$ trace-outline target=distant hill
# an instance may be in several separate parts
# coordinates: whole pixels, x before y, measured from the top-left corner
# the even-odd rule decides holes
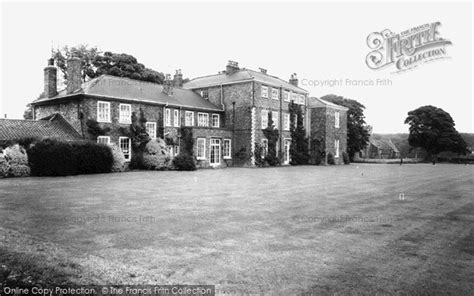
[[[425,152],[421,149],[416,149],[412,147],[408,144],[408,133],[383,134],[374,133],[372,136],[375,138],[384,139],[389,139],[396,145],[400,152],[403,157],[408,157],[410,158],[415,157],[415,153],[419,157],[425,157]],[[463,138],[471,149],[474,150],[474,133],[461,133]]]

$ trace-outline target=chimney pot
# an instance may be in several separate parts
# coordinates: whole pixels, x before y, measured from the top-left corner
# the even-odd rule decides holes
[[[227,75],[233,74],[234,73],[240,70],[237,62],[230,60],[229,60],[227,65],[226,67],[226,71],[225,71]]]
[[[79,58],[72,56],[67,62],[67,94],[70,94],[81,88],[82,81],[81,74],[81,61]]]
[[[295,86],[298,86],[298,81],[297,74],[295,73],[293,73],[290,78],[289,83]]]
[[[48,61],[47,65],[44,69],[44,97],[49,98],[53,97],[57,95],[57,69],[54,65],[54,59],[48,59]]]
[[[260,72],[264,74],[267,74],[267,69],[261,68],[259,68]]]

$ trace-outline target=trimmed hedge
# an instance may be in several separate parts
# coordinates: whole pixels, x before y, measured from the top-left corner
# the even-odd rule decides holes
[[[196,166],[194,161],[194,157],[190,155],[183,153],[181,153],[173,159],[173,164],[176,169],[176,170],[185,171],[191,171],[196,170]]]
[[[62,176],[82,174],[107,173],[111,172],[114,161],[113,155],[110,147],[92,142],[62,142],[55,140],[44,140],[27,149],[32,175],[39,176]]]

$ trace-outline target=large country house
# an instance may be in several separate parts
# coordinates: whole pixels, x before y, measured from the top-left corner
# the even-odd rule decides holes
[[[147,132],[152,138],[159,137],[165,138],[172,155],[178,154],[181,140],[180,126],[191,127],[193,131],[195,156],[200,167],[255,166],[255,146],[259,144],[265,147],[267,141],[262,130],[268,126],[270,112],[274,126],[280,131],[277,149],[283,164],[290,164],[290,147],[291,143],[289,103],[293,101],[301,106],[304,116],[304,123],[309,139],[309,144],[335,156],[336,163],[342,163],[342,154],[346,149],[347,130],[346,125],[347,108],[332,104],[323,100],[309,97],[307,91],[299,87],[296,74],[291,75],[289,82],[268,74],[266,70],[255,71],[238,67],[237,62],[229,61],[225,70],[213,75],[195,78],[183,85],[183,76],[178,70],[173,79],[168,75],[163,85],[106,75],[82,83],[80,69],[81,60],[72,57],[67,63],[68,80],[66,88],[60,91],[57,90],[57,70],[52,59],[48,60],[48,65],[44,70],[44,96],[32,102],[34,119],[39,120],[59,113],[69,123],[82,138],[104,143],[116,143],[122,150],[127,159],[131,159],[131,140],[122,132],[130,126],[132,112],[143,111],[147,120],[146,124]],[[91,120],[96,121],[107,133],[99,137],[91,134],[86,123]]]

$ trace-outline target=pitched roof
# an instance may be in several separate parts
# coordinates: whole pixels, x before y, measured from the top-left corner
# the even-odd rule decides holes
[[[60,91],[55,97],[49,98],[40,98],[32,103],[37,104],[48,102],[73,96],[80,94],[99,97],[156,104],[165,105],[179,106],[191,108],[221,111],[221,109],[203,98],[192,90],[176,88],[173,88],[173,95],[169,96],[163,92],[163,85],[155,83],[135,80],[129,78],[119,77],[108,75],[102,75],[82,84],[81,89],[76,90],[74,93],[68,95],[65,89]]]
[[[14,140],[24,138],[59,138],[63,140],[76,140],[81,139],[80,135],[60,114],[56,113],[40,120],[1,119],[0,120],[0,140]]]
[[[314,97],[310,97],[309,100],[309,107],[328,107],[332,108],[346,111],[349,110],[348,108],[340,105],[335,104],[331,102],[318,98]]]
[[[257,81],[271,86],[282,87],[289,90],[296,92],[303,93],[308,93],[308,91],[299,87],[293,85],[286,81],[275,76],[273,76],[260,72],[248,69],[243,68],[231,74],[221,73],[213,75],[206,76],[195,78],[184,84],[183,88],[189,89],[204,88],[204,87],[217,86],[223,84],[230,84],[242,82],[247,81]]]
[[[395,145],[390,139],[376,139],[372,137],[370,137],[369,140],[370,143],[379,149],[387,150],[391,150],[395,152],[399,152],[398,148]]]

